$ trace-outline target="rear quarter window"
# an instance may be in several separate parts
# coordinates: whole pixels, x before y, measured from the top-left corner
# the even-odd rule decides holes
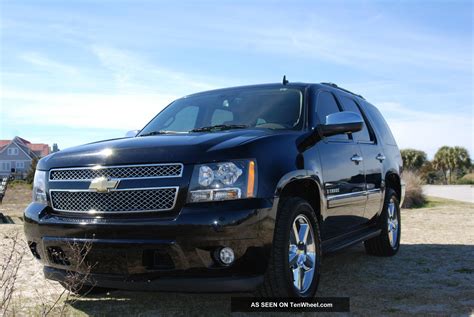
[[[359,107],[353,99],[348,97],[343,96],[339,96],[340,101],[341,101],[345,111],[350,111],[354,112],[358,114],[362,117],[363,121],[363,126],[361,130],[357,132],[353,133],[353,136],[357,141],[370,142],[374,141],[368,128],[368,125],[365,118],[364,114],[360,111]]]
[[[374,106],[364,101],[363,104],[369,117],[370,121],[372,125],[376,130],[379,135],[378,139],[382,141],[382,143],[389,145],[393,145],[398,146],[389,127],[386,121],[379,110]]]

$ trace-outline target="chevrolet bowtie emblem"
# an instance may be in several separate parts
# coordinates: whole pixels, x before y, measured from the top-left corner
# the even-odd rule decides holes
[[[94,190],[98,192],[107,192],[111,190],[116,188],[119,182],[118,180],[110,180],[105,177],[100,177],[92,180],[89,187],[90,190]]]

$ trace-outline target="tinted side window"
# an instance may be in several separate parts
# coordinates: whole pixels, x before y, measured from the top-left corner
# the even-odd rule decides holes
[[[353,99],[343,96],[340,99],[344,108],[344,110],[354,112],[359,114],[364,119],[363,126],[362,130],[357,132],[353,133],[355,140],[360,141],[369,141],[367,142],[373,141],[373,140],[370,135],[368,128],[367,123],[359,108]]]
[[[367,111],[366,111],[370,117],[371,122],[376,129],[380,135],[380,139],[386,144],[393,145],[397,145],[395,140],[387,123],[378,109],[372,105],[364,101],[364,106]]]
[[[334,97],[331,93],[327,92],[322,92],[318,94],[317,100],[316,111],[316,115],[320,124],[325,124],[327,115],[338,112],[341,112]],[[326,138],[332,140],[348,140],[348,134],[341,134],[340,135],[336,135]]]

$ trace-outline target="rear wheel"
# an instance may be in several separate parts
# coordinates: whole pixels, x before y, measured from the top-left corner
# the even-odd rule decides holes
[[[383,210],[379,219],[379,223],[381,230],[381,234],[378,236],[364,242],[365,248],[368,254],[380,256],[393,256],[398,252],[400,245],[400,236],[401,230],[400,211],[399,202],[396,193],[393,189],[388,188]]]
[[[285,198],[280,205],[276,222],[275,227],[273,246],[268,268],[265,276],[263,285],[258,290],[257,294],[261,296],[272,297],[314,297],[319,283],[321,252],[319,226],[314,211],[309,203],[300,198]]]

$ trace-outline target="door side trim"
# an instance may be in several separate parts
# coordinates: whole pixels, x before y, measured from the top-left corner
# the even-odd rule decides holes
[[[328,204],[328,208],[332,208],[342,206],[359,202],[362,202],[367,199],[367,191],[359,191],[361,192],[347,193],[336,195],[328,195],[327,198]]]

